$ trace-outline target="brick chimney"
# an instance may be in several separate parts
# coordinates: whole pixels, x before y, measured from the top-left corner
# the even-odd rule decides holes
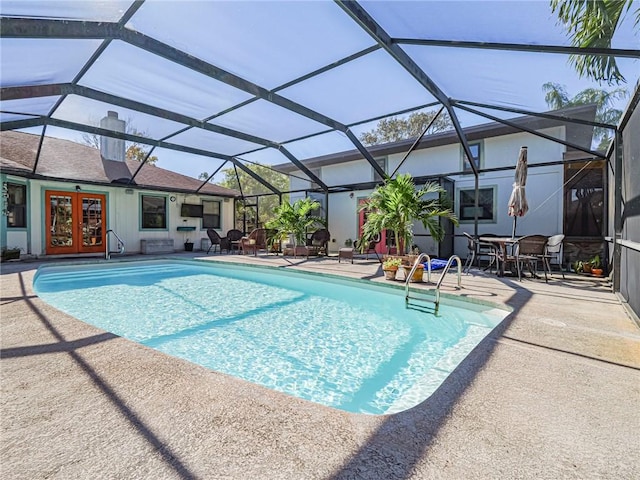
[[[125,141],[117,138],[101,136],[100,139],[100,150],[101,154],[104,159],[125,162]],[[118,119],[118,113],[114,111],[108,111],[106,116],[100,120],[100,127],[106,129],[124,133],[126,122],[123,120]]]

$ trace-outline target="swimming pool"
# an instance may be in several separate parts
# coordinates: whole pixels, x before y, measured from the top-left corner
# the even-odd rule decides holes
[[[47,303],[85,322],[176,357],[302,398],[347,411],[374,414],[395,413],[412,407],[426,399],[468,354],[509,313],[488,306],[462,303],[458,305],[441,304],[438,317],[422,310],[405,309],[404,290],[392,289],[373,283],[279,269],[252,267],[214,262],[168,260],[68,266],[42,266],[34,278],[34,290]]]

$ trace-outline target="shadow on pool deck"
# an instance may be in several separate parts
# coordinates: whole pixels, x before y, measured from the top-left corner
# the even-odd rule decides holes
[[[454,281],[445,281],[444,293],[503,303],[515,310],[462,362],[430,398],[408,411],[386,416],[350,414],[294,398],[177,360],[84,324],[44,304],[31,291],[34,264],[3,266],[2,285],[2,470],[4,478],[93,478],[97,476],[161,478],[337,478],[388,479],[431,478],[639,478],[640,472],[636,438],[640,425],[636,407],[640,401],[640,332],[604,284],[571,277],[544,282],[528,280],[520,282],[475,271],[463,278],[463,290],[454,290]],[[352,265],[332,259],[291,259],[221,255],[215,259],[310,270],[381,281],[380,265],[358,260]]]

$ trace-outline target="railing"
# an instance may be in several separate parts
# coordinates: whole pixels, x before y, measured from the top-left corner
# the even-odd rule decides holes
[[[428,277],[427,279],[429,283],[431,280],[431,260],[428,254],[424,253],[421,253],[416,260],[409,274],[406,275],[405,284],[405,301],[408,302],[409,298],[409,293],[408,289],[409,287],[409,283],[412,278],[415,271],[423,258],[427,258]]]
[[[454,259],[457,264],[457,270],[458,276],[457,285],[459,289],[461,286],[461,281],[462,267],[460,258],[456,255],[452,255],[449,259],[446,265],[443,270],[442,274],[436,286],[435,301],[435,308],[437,313],[439,307],[440,297],[440,287],[444,279],[446,274],[451,266]]]
[[[106,260],[110,259],[111,254],[124,254],[125,250],[125,244],[123,240],[118,236],[116,232],[109,228],[106,233],[106,245],[105,256]],[[110,251],[110,242],[109,244],[110,232],[117,240],[117,244],[118,250],[114,251]]]
[[[435,314],[438,310],[440,301],[440,287],[454,260],[457,262],[457,285],[459,289],[461,287],[462,265],[460,258],[456,255],[452,255],[448,260],[436,285],[435,298]],[[407,276],[405,282],[405,301],[408,305],[409,299],[409,283],[416,268],[423,258],[427,258],[428,272],[428,280],[430,283],[431,267],[431,258],[425,253],[419,255],[415,262],[411,271]]]

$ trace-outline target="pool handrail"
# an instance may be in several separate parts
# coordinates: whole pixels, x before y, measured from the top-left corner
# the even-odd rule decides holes
[[[405,282],[405,301],[408,302],[409,298],[409,293],[408,289],[409,287],[409,283],[414,273],[417,268],[418,264],[420,264],[422,259],[426,257],[427,261],[427,270],[428,268],[427,281],[430,282],[431,280],[431,260],[429,255],[425,253],[421,253],[417,258],[410,272],[406,275]]]
[[[118,236],[116,232],[111,229],[106,231],[105,259],[109,261],[111,254],[118,254],[122,255],[125,251],[125,244],[123,240]],[[112,233],[116,237],[118,250],[112,252],[109,247],[109,234]]]
[[[457,287],[460,288],[461,287],[461,283],[462,267],[460,258],[456,255],[452,255],[448,260],[446,265],[443,270],[442,274],[438,281],[436,286],[435,299],[435,305],[436,313],[439,307],[440,297],[440,287],[453,261],[456,260],[457,266]]]

